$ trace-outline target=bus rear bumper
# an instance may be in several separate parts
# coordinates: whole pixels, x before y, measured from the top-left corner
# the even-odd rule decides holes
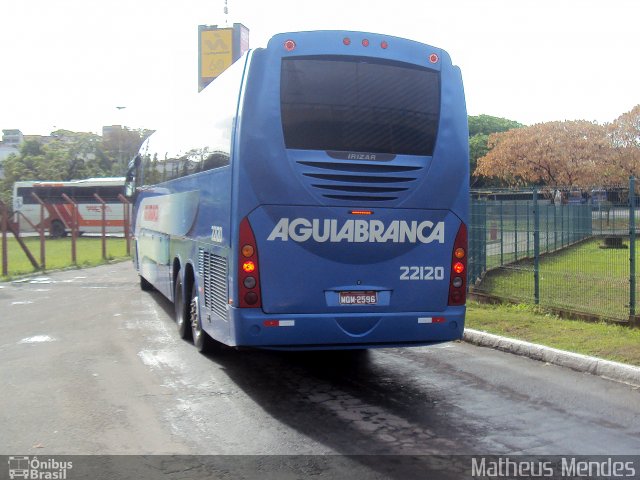
[[[466,307],[450,307],[442,312],[410,312],[377,314],[365,313],[342,315],[331,314],[265,315],[261,310],[247,309],[230,309],[232,337],[236,339],[236,346],[242,346],[284,350],[346,349],[411,346],[426,345],[462,339]]]

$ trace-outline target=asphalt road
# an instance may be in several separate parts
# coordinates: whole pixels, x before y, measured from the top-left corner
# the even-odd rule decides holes
[[[637,454],[640,450],[640,390],[608,380],[481,347],[458,342],[427,348],[373,350],[364,354],[343,352],[287,353],[230,350],[213,356],[204,356],[178,337],[171,316],[172,305],[159,295],[141,292],[130,262],[94,268],[53,273],[16,282],[0,284],[0,377],[3,383],[0,392],[0,455],[66,454],[369,455],[530,454]]]

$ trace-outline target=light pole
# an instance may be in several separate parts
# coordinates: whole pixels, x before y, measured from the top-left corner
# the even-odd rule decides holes
[[[123,165],[123,138],[124,122],[120,121],[120,130],[118,133],[118,166],[123,173],[127,165]],[[116,109],[120,112],[128,107],[125,106],[116,106]],[[122,113],[121,115],[119,120],[122,120]]]

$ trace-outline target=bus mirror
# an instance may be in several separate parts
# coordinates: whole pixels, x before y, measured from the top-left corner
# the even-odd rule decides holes
[[[132,180],[127,180],[125,184],[125,196],[128,197],[133,197],[133,196],[135,192],[135,182]]]
[[[141,157],[138,153],[132,160],[129,164],[126,176],[126,180],[129,181],[135,178],[137,169],[140,167],[141,163]]]
[[[141,164],[141,158],[139,153],[129,164],[125,179],[125,196],[129,197],[133,197],[135,193],[136,189],[136,179],[138,175],[138,170]]]

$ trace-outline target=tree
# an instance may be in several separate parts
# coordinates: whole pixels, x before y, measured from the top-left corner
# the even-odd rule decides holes
[[[478,159],[485,156],[489,151],[488,141],[491,134],[501,132],[505,132],[512,129],[524,127],[523,125],[515,121],[483,114],[478,116],[468,116],[469,134],[470,166],[470,173],[475,171]],[[474,186],[478,186],[478,183],[482,183],[478,176],[471,181]],[[488,183],[485,178],[483,183]]]
[[[135,129],[133,130],[126,127],[115,126],[102,138],[101,145],[101,149],[110,161],[110,172],[114,175],[125,175],[128,163],[137,153],[144,140],[154,131],[145,129]]]
[[[479,135],[489,135],[493,133],[504,132],[516,128],[524,127],[521,123],[509,119],[491,116],[482,114],[478,116],[468,116],[469,132],[470,138]]]
[[[549,122],[490,135],[489,141],[490,152],[479,160],[474,175],[498,178],[509,185],[544,184],[551,186],[568,185],[585,186],[610,183],[610,158],[611,150],[606,128],[595,123],[584,121],[568,121],[566,122]]]
[[[612,148],[610,177],[619,176],[619,183],[624,183],[629,176],[640,176],[640,105],[638,105],[630,111],[622,115],[608,126],[608,133]]]
[[[51,134],[53,140],[42,147],[45,154],[45,161],[39,176],[43,179],[56,180],[68,180],[111,175],[109,162],[105,161],[105,156],[101,149],[101,136],[91,133],[75,132],[64,130],[57,130]]]

